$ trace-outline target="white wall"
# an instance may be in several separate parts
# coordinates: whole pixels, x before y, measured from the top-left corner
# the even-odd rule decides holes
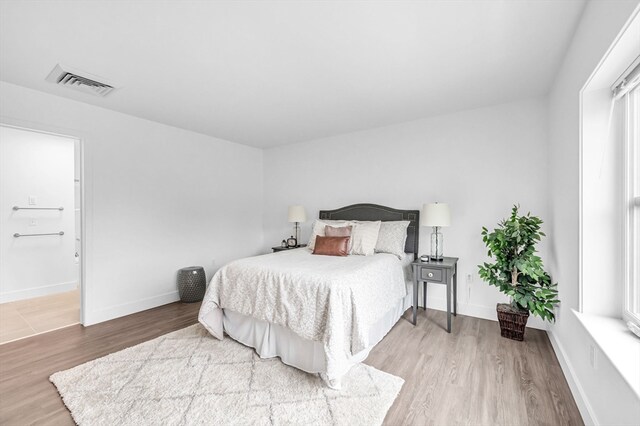
[[[459,257],[459,312],[496,320],[495,304],[507,300],[496,289],[482,282],[477,275],[477,265],[485,260],[486,252],[480,234],[482,226],[493,227],[501,219],[509,215],[512,204],[520,202],[523,212],[531,211],[545,220],[547,216],[547,112],[545,100],[533,99],[414,121],[402,124],[265,150],[264,157],[265,201],[264,205],[265,249],[278,243],[291,234],[291,227],[287,222],[287,205],[304,204],[310,220],[302,226],[302,242],[308,239],[312,221],[321,209],[329,209],[360,202],[375,203],[403,209],[418,209],[426,202],[440,201],[449,203],[452,211],[452,226],[443,230],[445,255]],[[432,286],[428,305],[440,309],[445,309],[445,286]],[[420,253],[428,253],[430,228],[421,231]],[[541,327],[543,322],[532,318],[529,325]],[[467,274],[473,274],[473,283],[467,283]]]
[[[177,300],[176,273],[179,268],[192,265],[203,265],[210,277],[215,268],[233,259],[258,253],[262,247],[262,151],[248,147],[5,83],[0,81],[0,121],[74,136],[82,138],[85,164],[86,264],[86,291],[85,324],[91,324]]]
[[[42,296],[75,289],[78,283],[79,271],[74,261],[75,246],[74,201],[74,140],[46,134],[0,126],[0,303]],[[26,207],[63,207],[65,210],[13,210],[13,206]],[[63,231],[64,235],[25,237],[14,238],[14,233],[27,234],[53,233]]]
[[[599,355],[596,369],[591,367],[589,361],[589,347],[596,345],[571,311],[579,308],[578,238],[579,192],[579,92],[639,2],[633,1],[591,1],[586,8],[580,24],[550,94],[549,205],[550,221],[549,225],[551,238],[550,255],[552,275],[560,284],[559,289],[562,303],[559,309],[557,323],[549,328],[550,336],[586,423],[613,424],[637,424],[640,404],[637,396],[618,373],[606,357]]]

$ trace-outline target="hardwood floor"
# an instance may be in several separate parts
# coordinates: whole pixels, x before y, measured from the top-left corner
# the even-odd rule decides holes
[[[405,384],[399,396],[387,414],[384,424],[393,425],[536,425],[582,425],[583,422],[545,331],[527,328],[524,342],[518,342],[500,337],[499,323],[460,315],[452,319],[452,334],[446,333],[446,312],[419,310],[418,322],[415,328],[409,321],[409,315],[405,313],[406,321],[400,320],[388,335],[373,349],[365,363],[405,379]]]
[[[174,303],[157,308],[85,328],[77,325],[6,344],[0,346],[0,426],[21,426],[30,424],[47,425],[74,425],[72,419],[53,385],[47,379],[52,373],[66,369],[185,327],[196,323],[200,303],[190,304]]]
[[[403,378],[407,381],[384,421],[387,425],[417,424],[452,425],[456,424],[485,425],[581,425],[581,418],[545,332],[528,328],[523,343],[500,338],[497,322],[461,316],[454,319],[452,333],[448,334],[442,327],[445,322],[445,313],[434,311],[420,311],[416,328],[408,322],[408,313],[372,352],[365,363]],[[0,346],[0,425],[73,425],[72,421],[55,388],[47,379],[51,374],[187,326],[196,322],[199,305],[175,303],[86,328],[77,325]]]

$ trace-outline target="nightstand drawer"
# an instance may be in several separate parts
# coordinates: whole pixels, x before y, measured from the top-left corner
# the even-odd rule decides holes
[[[431,282],[444,282],[444,270],[440,269],[421,267],[420,270],[421,279]]]

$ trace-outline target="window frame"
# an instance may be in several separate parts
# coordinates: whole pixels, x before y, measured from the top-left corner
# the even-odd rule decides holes
[[[623,203],[622,210],[624,214],[623,220],[624,226],[624,290],[622,316],[625,321],[630,321],[640,328],[640,201],[640,84],[623,96],[625,129],[624,134],[624,158]]]

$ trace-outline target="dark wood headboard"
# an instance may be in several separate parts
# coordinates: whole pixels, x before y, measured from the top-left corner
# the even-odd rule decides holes
[[[333,210],[319,210],[319,219],[334,220],[389,221],[397,221],[406,220],[410,221],[407,231],[407,238],[405,248],[405,253],[412,253],[417,257],[419,246],[419,222],[420,210],[401,210],[379,205],[362,203],[347,206]]]

